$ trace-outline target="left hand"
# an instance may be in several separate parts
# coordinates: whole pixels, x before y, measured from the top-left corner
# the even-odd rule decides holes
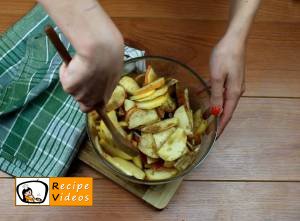
[[[233,113],[237,106],[239,100],[241,96],[245,90],[245,42],[241,41],[235,37],[229,35],[225,35],[218,43],[214,48],[211,55],[210,66],[211,76],[211,93],[212,91],[211,100],[211,107],[221,107],[222,111],[220,114],[220,124],[218,130],[218,136],[221,134],[228,123],[231,120]]]

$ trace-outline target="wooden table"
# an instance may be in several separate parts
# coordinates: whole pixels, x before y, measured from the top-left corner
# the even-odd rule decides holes
[[[180,189],[167,208],[163,211],[156,211],[82,163],[75,159],[69,175],[78,176],[91,176],[95,177],[94,206],[89,208],[51,207],[35,208],[13,207],[13,179],[2,172],[0,182],[0,220],[7,220],[119,220],[242,220],[300,220],[300,19],[300,2],[291,0],[265,0],[255,22],[248,45],[247,62],[247,91],[243,97],[233,118],[223,135],[217,142],[209,156],[202,165],[187,176]],[[151,54],[169,56],[186,63],[205,76],[208,76],[208,62],[211,49],[225,31],[228,8],[226,0],[204,1],[188,0],[184,1],[158,0],[153,1],[141,0],[104,0],[100,1],[126,37],[131,39],[147,48]],[[29,10],[34,4],[34,0],[1,0],[0,5],[0,31],[3,32]]]

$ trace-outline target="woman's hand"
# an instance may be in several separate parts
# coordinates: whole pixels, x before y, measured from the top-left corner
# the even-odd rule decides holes
[[[43,6],[65,35],[72,44],[76,51],[76,54],[68,66],[62,65],[60,72],[60,79],[64,90],[74,96],[79,103],[82,111],[86,112],[91,110],[106,103],[110,97],[119,79],[122,70],[123,60],[123,50],[124,46],[123,39],[118,29],[100,5],[97,0],[42,0],[38,0]]]
[[[218,130],[218,135],[220,135],[231,118],[241,96],[245,90],[245,79],[244,75],[245,69],[245,43],[242,41],[240,41],[234,37],[229,35],[225,35],[215,47],[212,52],[211,57],[210,63],[211,79],[211,90],[212,94],[211,99],[211,107],[221,107],[222,111],[220,115],[221,118],[220,123]]]
[[[225,127],[232,117],[234,111],[242,94],[245,90],[245,79],[244,75],[245,69],[245,52],[246,44],[251,25],[254,19],[256,12],[259,7],[261,0],[253,0],[249,1],[245,0],[231,0],[230,15],[230,20],[228,28],[225,35],[215,47],[212,52],[210,65],[212,90],[211,104],[212,110],[218,110],[218,107],[222,109],[220,116],[221,118],[218,130],[219,135],[221,134]]]
[[[77,53],[67,67],[64,63],[60,69],[60,80],[65,91],[73,96],[79,102],[81,111],[86,112],[90,111],[95,108],[95,106],[107,103],[120,77],[123,65],[123,42],[121,38],[113,40],[115,42],[106,42],[102,45],[96,46],[89,53],[88,51],[89,56],[83,56]]]

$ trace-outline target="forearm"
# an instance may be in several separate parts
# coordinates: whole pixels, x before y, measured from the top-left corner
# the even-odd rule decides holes
[[[78,0],[38,0],[48,12],[51,17],[66,36],[68,38],[79,55],[89,58],[94,55],[99,48],[104,52],[107,50],[120,50],[119,46],[123,46],[123,42],[122,37],[118,30],[105,12],[101,7],[96,0],[84,0],[86,1]]]
[[[226,34],[235,38],[235,40],[240,41],[238,42],[244,43],[247,39],[250,29],[251,25],[253,21],[257,10],[258,10],[261,0],[231,0],[230,13],[230,22]]]

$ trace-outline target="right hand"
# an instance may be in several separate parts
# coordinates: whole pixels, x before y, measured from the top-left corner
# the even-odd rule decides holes
[[[73,96],[79,102],[81,111],[86,112],[93,110],[97,105],[103,105],[107,103],[120,77],[123,65],[123,40],[120,34],[116,36],[108,41],[91,45],[86,51],[85,55],[76,54],[67,67],[64,63],[60,69],[60,80],[65,91]]]

